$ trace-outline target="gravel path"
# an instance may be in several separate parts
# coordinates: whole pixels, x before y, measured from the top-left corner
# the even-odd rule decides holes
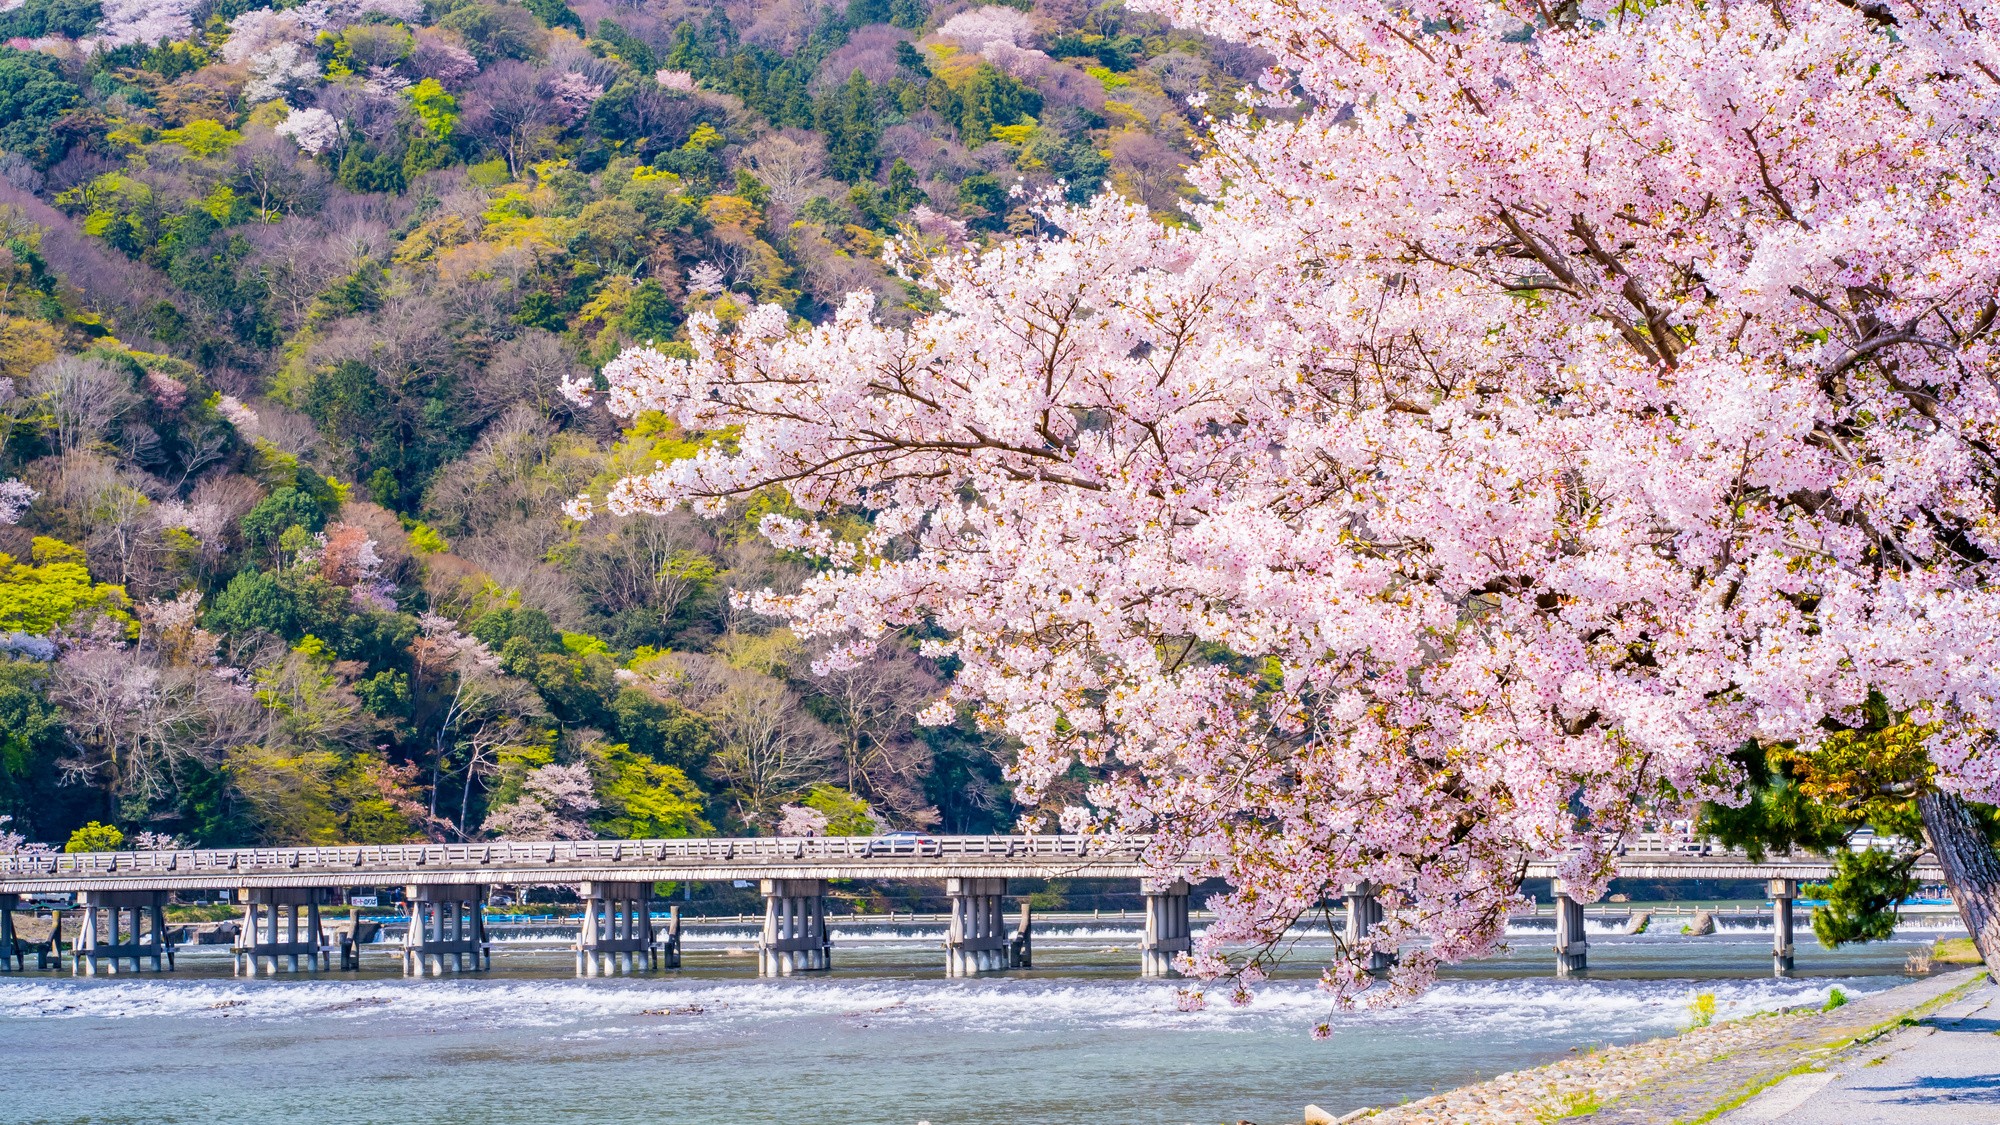
[[[1796,1072],[1821,1068],[1863,1045],[1886,1046],[1882,1037],[1903,1026],[1902,1020],[1958,1000],[1984,980],[1981,969],[1941,974],[1863,998],[1829,1012],[1809,1011],[1765,1015],[1692,1030],[1682,1034],[1580,1056],[1368,1114],[1341,1118],[1373,1125],[1520,1125],[1576,1122],[1580,1125],[1664,1125],[1711,1122]],[[1989,1084],[1980,1095],[1983,1117],[1931,1110],[1922,1125],[2000,1125],[2000,1101]],[[1797,1118],[1802,1125],[1868,1125],[1861,1117]],[[1969,1019],[1988,1019],[2000,1005],[1996,1005]],[[1981,1073],[1990,1076],[2000,1065],[1986,1065]]]
[[[1988,982],[1907,1027],[1831,1061],[1826,1071],[1791,1077],[1718,1120],[1718,1125],[1933,1125],[1947,1121],[1961,1125],[2000,1125],[2000,987]]]

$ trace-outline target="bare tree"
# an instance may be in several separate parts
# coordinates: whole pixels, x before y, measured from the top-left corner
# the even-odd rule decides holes
[[[61,708],[74,753],[57,763],[66,783],[87,781],[102,788],[113,803],[128,797],[155,798],[168,791],[176,763],[189,760],[215,765],[230,747],[256,737],[263,715],[248,692],[204,666],[164,666],[153,653],[114,643],[87,643],[69,649],[55,665],[49,697]]]
[[[754,824],[775,816],[778,805],[813,783],[826,781],[839,749],[835,735],[807,712],[798,696],[778,680],[757,672],[734,668],[713,657],[697,654],[674,654],[652,686],[706,717],[720,742],[707,767],[711,777],[728,787],[740,819]]]
[[[914,736],[916,714],[939,696],[942,683],[919,658],[899,650],[885,650],[853,667],[830,670],[811,679],[811,691],[825,704],[839,742],[840,765],[847,789],[896,814],[907,823],[934,823],[937,814],[922,797],[922,782],[930,767],[929,749]]]
[[[595,604],[613,613],[648,608],[663,623],[669,621],[683,602],[717,574],[709,549],[713,542],[699,519],[682,511],[659,516],[645,515],[617,521],[608,534],[583,540],[569,568]]]
[[[532,328],[500,346],[490,363],[472,372],[467,385],[474,405],[484,417],[493,417],[517,403],[529,406],[541,417],[567,415],[571,406],[561,391],[564,382],[582,374],[581,364],[559,337],[543,329]]]
[[[56,427],[56,446],[61,453],[102,442],[112,425],[141,403],[126,372],[101,359],[67,355],[37,368],[29,380],[28,393],[48,411]]]
[[[465,100],[464,122],[471,131],[491,138],[501,149],[511,174],[518,176],[537,150],[546,132],[558,122],[558,104],[544,92],[539,72],[516,60],[503,60],[488,67],[469,84]]]
[[[741,161],[769,190],[774,209],[780,216],[794,216],[816,194],[822,194],[826,168],[824,146],[816,137],[798,130],[786,130],[765,135],[742,150]]]

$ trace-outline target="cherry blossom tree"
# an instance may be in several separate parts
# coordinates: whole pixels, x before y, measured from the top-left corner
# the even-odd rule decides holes
[[[0,525],[11,525],[17,523],[39,494],[31,487],[16,479],[8,479],[0,482]]]
[[[1814,748],[1830,729],[1860,723],[1872,692],[1924,732],[1935,776],[1924,821],[1982,951],[2000,966],[2000,875],[1963,802],[2000,799],[1993,557],[2000,552],[2000,404],[1992,348],[2000,298],[1993,191],[2000,43],[1977,6],[1782,0],[1760,5],[1338,0],[1149,0],[1139,6],[1270,53],[1276,64],[1243,107],[1208,122],[1208,153],[1187,175],[1202,197],[1175,227],[1114,198],[1043,214],[1058,234],[900,264],[937,292],[939,311],[895,328],[858,295],[819,327],[761,307],[726,333],[708,316],[691,320],[692,362],[638,348],[606,367],[613,411],[665,410],[692,431],[736,427],[734,441],[615,485],[602,500],[619,514],[691,505],[708,513],[775,483],[810,515],[763,517],[769,539],[827,562],[797,594],[755,600],[804,636],[838,639],[821,666],[850,667],[895,630],[933,628],[960,668],[935,722],[963,701],[1022,746],[1013,779],[1032,802],[1082,764],[1096,781],[1065,828],[1152,833],[1156,867],[1231,883],[1189,970],[1250,985],[1292,921],[1362,879],[1380,888],[1390,921],[1340,952],[1323,979],[1339,1003],[1395,1001],[1426,985],[1437,965],[1494,949],[1530,855],[1562,855],[1562,877],[1587,898],[1601,890],[1621,838],[1737,781],[1725,753],[1752,738]],[[874,512],[872,532],[843,540],[810,516],[849,504]],[[1421,937],[1379,988],[1365,957]]]
[[[783,837],[814,836],[824,835],[829,820],[824,813],[806,806],[785,803],[779,807],[776,834]]]
[[[561,839],[572,840],[594,838],[595,832],[588,826],[587,817],[601,806],[594,793],[590,771],[586,762],[567,765],[544,765],[531,770],[522,783],[522,793],[517,799],[488,813],[483,826],[486,832],[500,838],[536,840]]]
[[[605,87],[579,72],[564,72],[548,82],[548,97],[553,102],[557,116],[566,124],[573,124],[588,114],[591,108],[605,93]]]
[[[284,121],[277,125],[275,130],[278,134],[289,137],[305,152],[311,155],[318,155],[333,147],[339,139],[341,132],[340,124],[325,109],[312,108],[293,108]]]
[[[95,34],[79,40],[79,44],[86,52],[132,45],[151,45],[162,41],[187,37],[193,30],[192,15],[197,6],[194,0],[103,0],[101,7],[102,17]]]

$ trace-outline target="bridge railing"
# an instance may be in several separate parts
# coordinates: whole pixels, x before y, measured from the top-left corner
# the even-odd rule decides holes
[[[900,833],[873,837],[779,837],[551,841],[487,841],[446,844],[355,845],[296,848],[246,848],[135,852],[51,853],[0,856],[0,878],[248,874],[353,871],[360,877],[372,871],[410,872],[429,867],[458,870],[492,867],[516,872],[537,867],[647,866],[667,863],[769,865],[786,863],[937,859],[1139,859],[1150,839],[1138,836],[1018,835],[974,836]],[[1647,832],[1627,841],[1617,852],[1627,858],[1681,858],[1720,861],[1745,859],[1744,854],[1707,843]],[[1897,841],[1871,840],[1854,847],[1897,846]]]
[[[880,837],[784,837],[552,841],[499,841],[446,844],[356,845],[276,849],[253,848],[131,852],[57,853],[0,857],[0,877],[180,875],[351,870],[357,871],[492,867],[518,869],[545,866],[645,865],[671,862],[763,864],[793,862],[954,858],[1085,859],[1135,858],[1145,847],[1146,838],[1109,838],[1066,835],[960,836],[900,834]]]

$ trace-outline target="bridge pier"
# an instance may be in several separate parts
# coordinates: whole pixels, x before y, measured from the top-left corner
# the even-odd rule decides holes
[[[1586,970],[1588,945],[1585,927],[1583,904],[1571,896],[1562,882],[1557,880],[1553,883],[1555,894],[1555,921],[1556,925],[1554,949],[1557,957],[1557,977],[1567,977]]]
[[[241,888],[237,894],[245,910],[233,952],[235,974],[255,977],[261,967],[268,976],[280,971],[280,957],[288,961],[286,971],[297,972],[302,955],[310,972],[332,967],[321,924],[320,909],[325,892],[316,888]]]
[[[1789,976],[1795,969],[1794,922],[1793,901],[1797,894],[1797,881],[1790,879],[1771,879],[1766,889],[1772,895],[1774,904],[1774,936],[1773,943],[1774,975],[1780,977]]]
[[[1005,932],[1001,905],[1007,881],[1003,878],[949,878],[945,887],[951,904],[951,920],[946,943],[946,969],[948,977],[962,977],[981,972],[1001,970],[1011,967],[1011,937]]]
[[[1189,888],[1185,880],[1169,881],[1143,880],[1141,889],[1145,899],[1145,929],[1141,944],[1141,976],[1147,978],[1177,975],[1173,965],[1174,954],[1191,951],[1191,931],[1189,919]]]
[[[25,971],[25,955],[18,945],[13,920],[13,914],[18,905],[18,895],[0,893],[0,971]]]
[[[1009,942],[1009,968],[1032,968],[1032,915],[1030,903],[1022,902],[1020,906],[1019,925]]]
[[[1364,880],[1348,888],[1344,894],[1345,906],[1346,940],[1350,945],[1366,939],[1383,921],[1385,916],[1372,884]],[[1370,973],[1386,972],[1394,963],[1394,955],[1378,951],[1369,955],[1365,968]]]
[[[151,960],[154,972],[173,968],[173,949],[163,920],[167,891],[85,891],[76,892],[77,908],[83,911],[80,931],[72,952],[72,974],[96,976],[103,961],[109,961],[107,971],[115,975],[120,960],[131,960],[133,971],[140,971],[143,960]],[[142,921],[148,924],[142,937]]]
[[[636,969],[679,968],[678,908],[669,908],[671,916],[665,941],[656,940],[651,922],[652,882],[586,882],[580,885],[584,908],[582,929],[575,947],[578,976],[610,975],[615,970],[628,973]]]
[[[474,972],[490,968],[490,946],[484,926],[483,905],[487,888],[483,885],[430,885],[410,885],[406,891],[410,912],[403,952],[405,975],[443,975],[449,957],[454,971],[464,972],[469,954]]]
[[[781,976],[800,971],[824,971],[830,969],[830,940],[826,929],[824,906],[825,881],[818,879],[762,879],[761,888],[767,902],[764,926],[759,942],[759,976]]]

